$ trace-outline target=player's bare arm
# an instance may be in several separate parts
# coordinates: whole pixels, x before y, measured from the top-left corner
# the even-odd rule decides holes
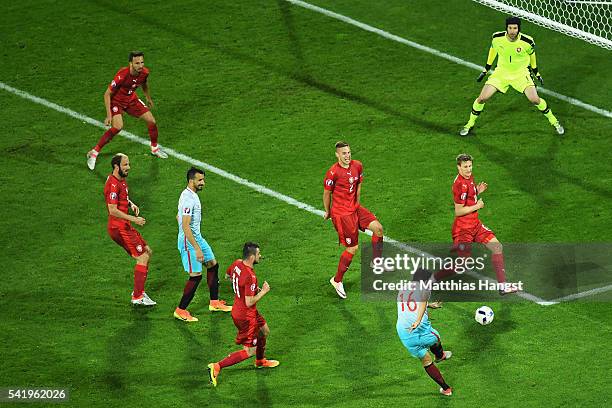
[[[480,182],[477,186],[477,190],[478,194],[480,194],[484,192],[487,189],[488,185],[488,184],[484,182]]]
[[[259,291],[255,296],[246,296],[245,299],[245,303],[247,307],[251,307],[255,305],[264,296],[269,292],[270,288],[269,284],[265,281]]]
[[[360,202],[361,186],[362,186],[361,183],[359,183],[357,188],[356,195],[356,202],[359,206]]]
[[[323,218],[326,220],[330,218],[330,209],[331,205],[332,193],[331,191],[325,189],[323,195],[323,201],[324,209],[325,213]]]
[[[181,226],[183,231],[186,238],[195,250],[196,252],[196,258],[198,262],[204,262],[204,257],[203,253],[194,236],[190,227],[192,217],[189,215],[183,215],[182,220]]]
[[[427,306],[427,302],[417,302],[417,318],[416,320],[407,331],[411,332],[417,328],[421,323],[423,317],[425,313]]]
[[[109,214],[114,217],[127,220],[141,226],[145,225],[146,221],[143,217],[129,215],[121,211],[117,208],[117,204],[108,204]]]
[[[139,216],[139,213],[140,211],[138,206],[130,200],[128,200],[128,202],[133,213],[137,216]]]
[[[150,93],[150,89],[148,83],[146,82],[141,85],[141,87],[143,92],[145,96],[148,106],[148,107],[152,109],[154,106]]]
[[[111,89],[107,88],[104,94],[104,102],[106,110],[106,117],[104,121],[104,125],[106,126],[110,126],[111,124],[112,119],[111,106]]]
[[[480,198],[477,203],[475,205],[469,206],[464,206],[463,204],[459,204],[455,203],[455,216],[459,217],[462,216],[469,214],[480,209],[484,207],[484,202]]]

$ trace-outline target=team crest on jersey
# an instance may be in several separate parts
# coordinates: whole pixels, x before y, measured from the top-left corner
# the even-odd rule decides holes
[[[331,179],[327,179],[325,183],[328,186],[332,186],[334,183],[335,182]]]
[[[347,238],[345,239],[347,244],[350,245],[352,241],[351,238]]]
[[[138,252],[142,252],[143,248],[142,249],[142,245],[138,245],[136,248]]]
[[[516,52],[519,53],[523,50],[522,49],[521,47],[517,47]]]
[[[113,106],[112,110],[114,111],[112,112],[118,112],[118,107],[117,106]]]
[[[110,195],[110,199],[112,200],[116,200],[117,198],[117,193],[113,192]]]

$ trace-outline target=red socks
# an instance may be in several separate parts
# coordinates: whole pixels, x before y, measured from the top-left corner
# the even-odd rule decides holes
[[[222,368],[236,364],[249,358],[249,356],[246,350],[241,350],[232,353],[218,363],[221,369]]]
[[[446,390],[451,387],[449,387],[445,382],[444,378],[443,378],[441,373],[434,363],[432,363],[428,366],[424,367],[425,370],[430,377],[445,390]]]
[[[144,292],[144,287],[147,276],[148,270],[148,266],[144,265],[136,264],[134,271],[134,281],[133,298],[136,299],[142,296]]]
[[[334,278],[335,283],[336,282],[341,282],[345,273],[348,269],[352,261],[353,256],[354,255],[349,252],[346,249],[341,255],[339,263],[337,272]]]
[[[375,235],[372,235],[372,241],[373,259],[379,258],[382,256],[383,250],[383,237],[379,237]]]
[[[151,146],[153,149],[157,147],[158,135],[158,130],[156,124],[151,124],[153,125],[148,125],[148,131],[150,138]]]
[[[96,152],[100,152],[103,147],[109,142],[111,141],[114,136],[120,132],[120,130],[113,127],[112,127],[106,131],[100,139],[96,146],[95,145],[94,149]]]
[[[258,336],[257,338],[256,353],[256,359],[259,360],[263,360],[264,358],[265,349],[266,345],[266,337],[262,336]]]
[[[491,258],[494,269],[495,269],[497,280],[500,284],[506,282],[504,259],[502,252],[498,254],[493,254]]]

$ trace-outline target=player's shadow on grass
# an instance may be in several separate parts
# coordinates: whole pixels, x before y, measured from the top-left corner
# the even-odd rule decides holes
[[[130,10],[129,19],[154,27],[159,30],[167,32],[177,37],[182,41],[187,40],[198,46],[202,46],[250,65],[254,65],[276,74],[293,80],[309,87],[315,88],[325,93],[360,104],[384,113],[390,116],[396,117],[411,123],[429,131],[436,132],[443,134],[455,133],[455,127],[446,126],[426,120],[422,117],[409,114],[370,98],[347,91],[317,80],[307,73],[301,72],[304,66],[302,49],[294,52],[300,66],[299,72],[293,72],[264,60],[256,58],[251,54],[238,51],[219,44],[208,41],[204,35],[200,36],[192,31],[183,30],[178,26],[171,25],[170,23],[177,20],[168,19],[160,21],[145,15],[140,14],[135,10]],[[289,16],[290,11],[283,3],[279,3],[284,21],[290,34],[290,39],[293,47],[300,47]],[[119,16],[125,17],[125,9],[116,4],[102,0],[96,0],[97,5],[114,13]]]
[[[138,349],[146,339],[151,331],[152,325],[150,320],[147,314],[153,309],[141,307],[135,307],[127,313],[131,313],[131,323],[127,326],[116,331],[114,335],[107,341],[107,369],[103,375],[102,382],[109,388],[111,392],[123,395],[127,394],[128,390],[128,386],[134,386],[132,379],[132,375],[134,370],[138,371],[138,375],[144,375],[141,370],[142,362],[145,357],[145,353],[138,353]]]
[[[184,353],[184,363],[182,367],[178,372],[179,379],[178,383],[183,390],[190,394],[190,399],[199,395],[199,390],[203,387],[208,386],[208,372],[207,368],[208,358],[204,353],[209,349],[202,344],[194,333],[195,327],[193,323],[188,323],[175,319],[174,324],[179,334],[179,338],[183,338],[184,346],[177,344],[178,348],[187,351]]]

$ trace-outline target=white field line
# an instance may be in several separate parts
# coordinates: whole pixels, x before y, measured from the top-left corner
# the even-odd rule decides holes
[[[481,71],[484,66],[478,65],[435,49],[406,39],[358,21],[351,18],[300,0],[284,0],[297,6],[307,9],[344,22],[393,41],[400,43],[447,60],[466,67]],[[546,88],[538,87],[538,92],[549,95],[573,105],[598,114],[608,118],[612,118],[612,112],[581,101],[575,98],[569,97]]]
[[[322,217],[324,212],[308,204],[299,201],[291,197],[278,192],[230,173],[224,170],[188,156],[167,147],[162,146],[169,155],[188,163],[199,167],[244,186],[248,187],[258,192],[272,197],[313,214]],[[42,98],[33,95],[0,82],[0,88],[6,91],[25,99],[36,103],[84,122],[100,128],[105,129],[106,127],[103,123],[87,116]],[[397,247],[411,253],[429,257],[433,256],[431,255],[402,243],[392,238],[385,236],[384,240]],[[519,296],[542,305],[549,305],[557,303],[557,301],[549,301],[525,292],[516,294]],[[150,141],[127,131],[123,130],[119,135],[137,143],[148,146]],[[482,275],[472,272],[471,275],[481,279],[492,280]],[[371,236],[371,232],[367,229],[366,234]]]
[[[574,300],[581,298],[590,296],[612,290],[612,285],[609,285],[597,288],[573,294],[551,300],[551,301],[556,303]]]

